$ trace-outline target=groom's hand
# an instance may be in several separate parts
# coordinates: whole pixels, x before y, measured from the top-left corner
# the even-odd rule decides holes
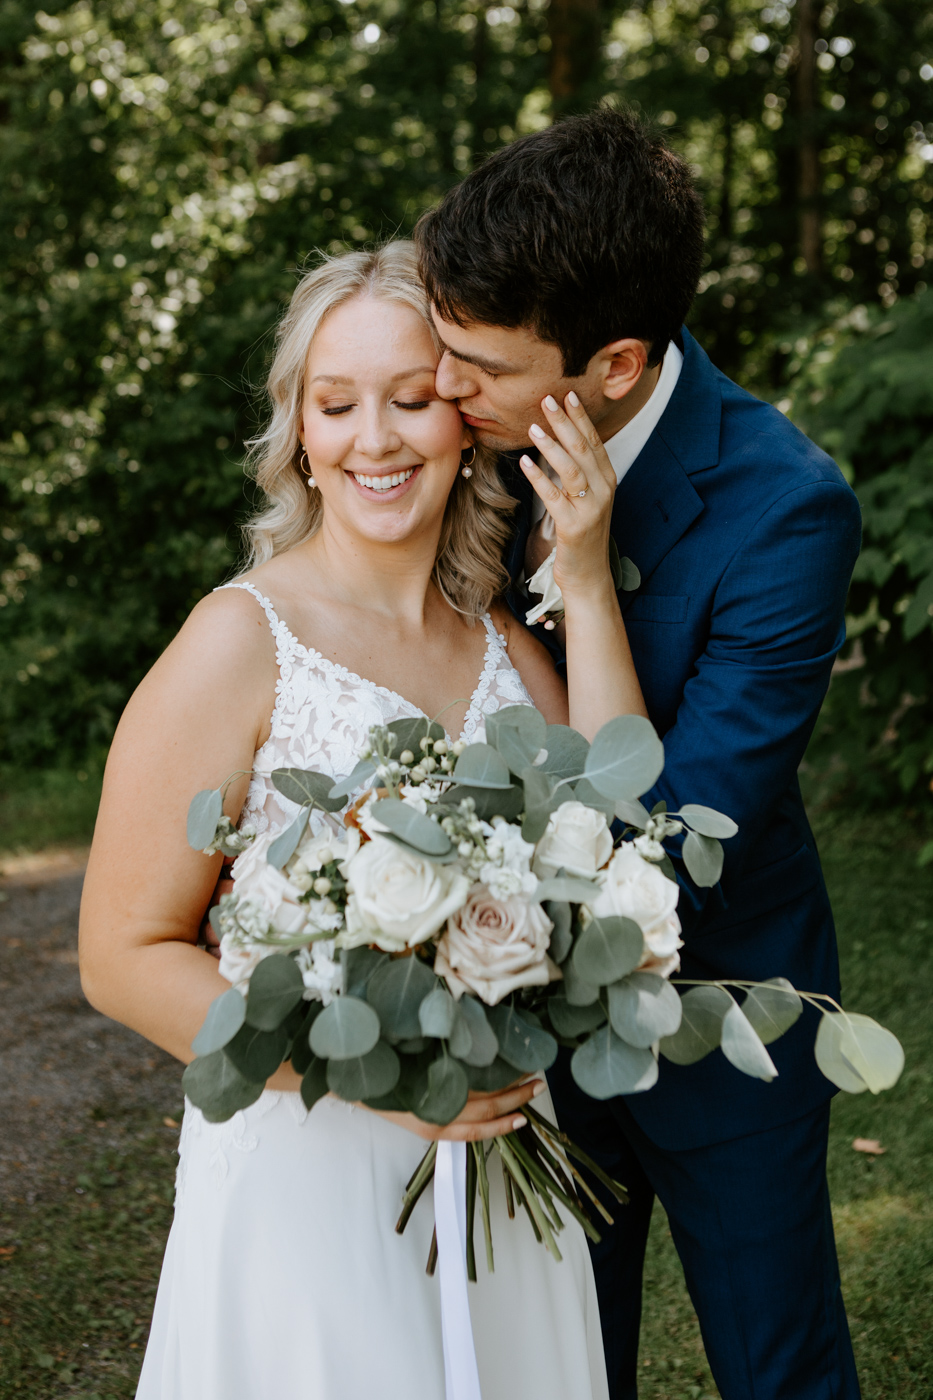
[[[544,1092],[546,1085],[542,1079],[532,1079],[493,1093],[470,1092],[468,1102],[456,1119],[446,1126],[439,1126],[427,1123],[410,1113],[370,1110],[426,1140],[479,1141],[505,1135],[524,1125],[527,1121],[519,1111],[523,1105]]]

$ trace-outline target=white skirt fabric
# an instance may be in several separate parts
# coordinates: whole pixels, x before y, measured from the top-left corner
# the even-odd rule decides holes
[[[265,1091],[257,1103],[225,1124],[211,1125],[188,1103],[181,1138],[175,1218],[168,1242],[137,1400],[445,1400],[438,1274],[429,1279],[425,1269],[433,1228],[433,1204],[429,1187],[401,1237],[394,1230],[406,1184],[428,1144],[371,1112],[327,1096],[308,1114],[298,1095]],[[594,1282],[585,1235],[571,1219],[558,1238],[563,1262],[559,1264],[536,1241],[524,1212],[509,1220],[497,1154],[489,1162],[495,1271],[487,1273],[480,1216],[476,1227],[477,1284],[468,1286],[482,1400],[609,1400]],[[535,1103],[551,1113],[547,1095]]]

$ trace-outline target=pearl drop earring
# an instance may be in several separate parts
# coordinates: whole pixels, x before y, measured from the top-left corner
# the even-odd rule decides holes
[[[472,465],[476,457],[476,448],[473,444],[470,450],[472,455],[465,461],[461,453],[461,474],[464,478],[468,479],[473,476]]]
[[[310,491],[316,488],[316,480],[311,474],[306,451],[303,451],[299,461],[299,468],[303,473],[307,475],[307,486]]]

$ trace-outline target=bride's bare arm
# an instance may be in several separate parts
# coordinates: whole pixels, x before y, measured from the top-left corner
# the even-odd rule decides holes
[[[575,395],[570,394],[565,403],[566,413],[552,398],[541,405],[552,435],[533,434],[536,446],[560,478],[562,491],[527,455],[520,460],[523,470],[554,521],[557,539],[554,576],[563,596],[570,724],[590,740],[604,723],[624,713],[648,716],[609,567],[609,540],[612,506],[617,484],[613,469],[599,436]]]
[[[221,856],[209,858],[188,848],[185,837],[187,806],[197,790],[216,787],[235,770],[249,770],[272,709],[276,672],[274,646],[265,618],[250,599],[227,592],[204,599],[134,694],[118,727],[106,770],[102,799],[85,883],[80,926],[80,966],[84,992],[97,1010],[129,1026],[186,1063],[192,1058],[190,1046],[211,1001],[229,985],[219,975],[216,961],[196,946],[198,928],[218,874]],[[246,794],[247,779],[241,776],[228,790],[224,809],[235,822]]]

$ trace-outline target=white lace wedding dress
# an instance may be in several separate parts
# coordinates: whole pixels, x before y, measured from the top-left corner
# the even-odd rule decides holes
[[[426,1147],[422,1139],[364,1109],[327,1096],[308,1113],[298,1094],[265,1091],[255,1104],[226,1123],[212,1125],[188,1102],[181,1137],[174,1221],[167,1247],[137,1400],[445,1400],[439,1280],[425,1272],[434,1222],[429,1189],[401,1237],[394,1232],[405,1186]],[[490,1171],[496,1272],[488,1274],[477,1228],[478,1283],[468,1286],[482,1400],[607,1400],[608,1392],[593,1277],[584,1233],[570,1220],[560,1237],[561,1264],[536,1242],[526,1216],[507,1216],[500,1170]],[[414,705],[300,645],[253,585],[241,583],[263,606],[275,636],[280,674],[270,737],[254,757],[257,771],[292,765],[347,776],[370,726],[422,714]],[[499,706],[531,701],[488,617],[488,648],[462,733],[468,740]],[[286,824],[297,810],[263,778],[253,778],[243,816],[261,830]]]

